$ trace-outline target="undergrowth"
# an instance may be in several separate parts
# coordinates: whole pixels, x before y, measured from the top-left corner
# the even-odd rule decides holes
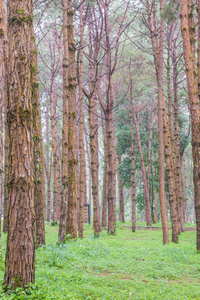
[[[116,236],[107,235],[104,229],[99,238],[93,238],[92,226],[85,226],[84,239],[69,240],[64,244],[57,244],[58,226],[46,225],[46,233],[47,245],[37,249],[36,254],[36,283],[25,290],[18,288],[15,292],[10,289],[5,293],[2,286],[0,290],[0,299],[38,299],[55,300],[59,299],[82,300],[97,299],[101,300],[105,299],[112,300],[124,299],[128,300],[131,294],[133,293],[132,299],[169,299],[171,300],[200,299],[200,257],[196,250],[195,239],[196,232],[190,231],[181,234],[179,244],[162,245],[162,230],[139,230],[134,233],[131,232],[129,223],[124,224],[116,223]],[[6,237],[3,234],[2,260],[0,264],[0,275],[3,283],[4,266],[5,244]]]

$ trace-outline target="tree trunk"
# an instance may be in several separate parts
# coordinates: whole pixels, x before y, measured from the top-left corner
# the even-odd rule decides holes
[[[51,120],[51,126],[52,146],[53,165],[54,181],[54,186],[53,193],[54,197],[53,202],[53,222],[57,222],[59,217],[58,214],[58,206],[60,206],[61,199],[60,198],[60,172],[59,159],[58,146],[56,136],[56,104],[55,100],[54,81],[54,75],[52,74],[51,81],[50,94],[50,98],[51,104],[50,102]],[[53,73],[53,65],[52,67],[52,71]]]
[[[89,119],[90,139],[90,145],[91,161],[91,165],[92,185],[93,207],[93,221],[94,235],[99,237],[100,225],[99,207],[98,186],[98,164],[97,157],[98,159],[97,153],[98,149],[97,148],[96,141],[96,137],[97,125],[94,121],[94,106],[97,105],[92,97],[88,97],[89,103]]]
[[[36,248],[40,245],[45,245],[45,232],[44,217],[45,199],[44,188],[43,190],[44,178],[44,167],[42,159],[43,143],[40,130],[41,126],[41,120],[39,90],[38,74],[37,61],[37,52],[35,42],[34,31],[32,32],[31,49],[31,54],[32,64],[31,73],[32,95],[33,117],[33,132],[34,138],[33,136],[34,146],[33,152],[34,174],[34,198],[35,210],[36,232]]]
[[[177,70],[177,63],[175,50],[174,48],[173,55],[173,79],[174,99],[174,134],[175,154],[175,178],[177,195],[176,200],[177,198],[177,212],[178,222],[180,227],[180,231],[183,232],[184,230],[183,208],[183,198],[182,189],[181,168],[181,162],[180,151],[179,130],[179,116],[178,101],[178,97]]]
[[[8,232],[8,209],[9,205],[8,198],[7,181],[8,171],[8,155],[9,145],[8,134],[7,113],[7,81],[8,73],[7,75],[8,69],[8,47],[7,30],[5,14],[4,6],[4,2],[1,0],[0,3],[0,31],[1,47],[0,45],[1,51],[1,55],[2,59],[0,59],[2,69],[4,65],[4,77],[5,75],[4,84],[4,102],[3,100],[2,104],[4,107],[5,130],[4,131],[5,138],[4,139],[4,211],[3,228],[3,232],[6,233]],[[1,81],[0,86],[1,84],[1,88],[3,88],[3,82]],[[3,97],[3,90],[0,92],[2,97]],[[3,72],[3,69],[2,70],[1,72]],[[3,80],[3,77],[2,78],[1,80]],[[1,109],[3,108],[2,106]]]
[[[159,158],[159,197],[160,203],[162,224],[163,234],[163,244],[169,243],[169,236],[168,227],[167,212],[165,200],[165,184],[164,161],[164,157],[163,136],[163,106],[162,108],[163,100],[163,65],[164,43],[164,18],[162,17],[162,13],[164,5],[164,1],[160,0],[160,17],[161,21],[160,30],[160,41],[157,32],[159,32],[157,27],[156,16],[156,5],[154,0],[151,6],[150,0],[146,0],[147,6],[148,20],[151,39],[153,51],[154,61],[156,72],[157,81],[158,89],[158,128]],[[153,17],[151,16],[153,12]],[[152,21],[154,17],[154,22]]]
[[[9,208],[7,245],[4,284],[11,285],[15,288],[20,286],[24,288],[30,283],[33,283],[35,279],[35,242],[34,213],[34,192],[33,169],[33,116],[32,97],[31,74],[31,42],[33,27],[33,20],[32,1],[12,1],[8,0],[8,31],[9,43],[8,96],[7,117],[9,136],[9,159],[8,196],[10,204]]]
[[[4,51],[4,46],[5,40],[4,39],[5,31],[5,21],[4,2],[0,0],[0,63],[1,61],[0,68],[0,250],[1,248],[1,225],[2,209],[3,189],[3,113],[4,101],[5,95],[3,95],[3,86],[5,89],[5,84],[4,71],[6,64],[6,59]]]
[[[77,238],[77,160],[76,137],[76,77],[75,52],[75,46],[73,28],[73,16],[74,14],[72,6],[73,2],[72,0],[68,0],[68,24],[67,28],[68,34],[68,57],[69,61],[68,72],[68,129],[68,199],[67,222],[67,234],[70,234],[71,238]]]
[[[79,237],[83,239],[83,210],[84,206],[87,202],[87,193],[86,172],[86,164],[85,157],[84,136],[84,120],[83,99],[83,94],[82,90],[83,86],[83,42],[84,44],[83,36],[84,32],[83,17],[83,4],[81,4],[80,19],[80,35],[81,33],[80,42],[79,61],[78,78],[79,100],[80,110],[79,131],[79,143],[80,165],[80,195],[79,210],[78,225]]]
[[[119,221],[123,221],[121,222],[125,223],[124,208],[124,193],[123,180],[120,179],[120,173],[119,169],[117,173],[118,177],[118,184],[119,206]],[[118,157],[118,167],[120,167],[122,162],[121,160],[121,156],[119,154]]]
[[[49,156],[50,149],[49,151],[49,115],[48,110],[47,108],[46,115],[46,151],[46,158],[45,169],[46,173],[47,187],[47,221],[50,222],[51,222],[51,170],[52,158],[52,154],[51,152]]]
[[[108,166],[107,157],[107,143],[105,131],[104,126],[102,121],[103,138],[104,144],[104,163],[103,180],[103,186],[102,203],[102,226],[105,227],[107,226],[107,210],[108,204],[107,199],[108,201],[107,188],[108,181],[107,174],[107,164]]]
[[[190,38],[188,20],[189,15],[188,12],[188,1],[181,0],[181,27],[183,42],[184,57],[185,63],[187,81],[188,93],[190,105],[190,109],[192,130],[192,141],[193,161],[194,167],[193,171],[193,175],[195,195],[195,206],[196,216],[197,238],[197,250],[200,250],[200,170],[199,172],[200,164],[200,154],[199,156],[200,150],[200,112],[198,99],[197,92],[197,86],[196,81],[194,75],[195,71],[193,66],[191,45],[190,42]],[[200,4],[198,0],[198,8]]]
[[[143,179],[143,183],[145,199],[145,213],[147,224],[147,226],[151,226],[151,218],[150,209],[149,196],[149,192],[147,184],[146,172],[145,168],[143,155],[142,150],[140,135],[139,126],[139,117],[138,112],[136,117],[136,115],[134,103],[134,101],[132,97],[132,92],[131,94],[131,101],[133,116],[134,121],[135,125],[136,131],[137,140],[141,166]],[[131,84],[131,90],[132,88],[132,82]]]
[[[68,5],[68,0],[63,0],[63,44],[64,48],[63,65],[63,119],[62,142],[62,191],[61,195],[60,218],[58,240],[65,243],[66,231],[67,212],[68,190],[67,186],[68,184],[68,167],[67,163],[68,157],[68,35],[67,30],[68,22],[67,24],[68,19],[67,15]]]
[[[106,112],[106,127],[105,125],[106,135],[107,145],[108,153],[107,151],[108,157],[107,159],[108,163],[108,229],[107,232],[113,235],[115,234],[115,229],[114,210],[114,192],[115,194],[114,187],[114,158],[113,147],[113,143],[112,138],[113,140],[113,134],[112,129],[113,131],[112,120],[112,110],[110,110]]]
[[[131,213],[132,231],[133,232],[137,231],[136,230],[136,197],[135,180],[135,160],[134,147],[135,149],[134,142],[133,124],[133,113],[131,113],[131,159],[132,163],[131,178],[132,185],[131,186],[131,205],[132,209]]]

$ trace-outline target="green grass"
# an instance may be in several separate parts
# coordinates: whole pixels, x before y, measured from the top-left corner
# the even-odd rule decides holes
[[[58,226],[54,227],[46,224],[46,234],[47,246],[38,249],[36,255],[36,284],[38,288],[34,286],[34,290],[28,295],[19,289],[17,293],[5,295],[0,289],[0,299],[45,299],[49,300],[54,299],[79,299],[83,300],[90,299],[108,300],[123,299],[128,300],[132,292],[135,291],[131,299],[164,299],[177,300],[188,299],[200,299],[200,255],[196,250],[196,232],[186,232],[181,234],[179,244],[162,245],[162,230],[139,230],[133,234],[128,228],[130,224],[124,224],[118,223],[116,236],[107,235],[104,229],[99,238],[94,238],[91,226],[85,226],[84,236],[84,240],[69,241],[62,245],[56,244],[57,240]],[[2,262],[0,266],[0,274],[2,281],[4,272],[4,263]],[[3,236],[3,253],[5,253],[5,236]]]

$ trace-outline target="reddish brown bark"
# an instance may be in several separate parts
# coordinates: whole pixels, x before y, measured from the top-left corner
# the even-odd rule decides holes
[[[67,216],[68,186],[67,187],[68,179],[68,167],[67,163],[68,157],[68,43],[67,22],[68,16],[67,18],[68,0],[63,0],[63,44],[64,48],[63,63],[63,119],[62,142],[62,183],[61,202],[60,213],[59,232],[58,237],[59,241],[64,242],[66,235],[66,224]]]
[[[42,158],[43,148],[43,143],[41,135],[41,117],[40,106],[39,89],[37,61],[37,52],[36,48],[35,43],[34,31],[32,31],[31,50],[31,54],[32,64],[31,73],[32,95],[33,117],[33,133],[34,147],[33,151],[34,173],[34,198],[35,210],[36,232],[36,247],[40,245],[45,245],[45,237],[44,214],[45,205],[44,182],[44,166]]]
[[[7,117],[9,136],[9,159],[8,196],[10,205],[9,208],[7,245],[4,282],[7,285],[11,285],[15,288],[21,286],[25,288],[28,284],[34,282],[35,276],[35,240],[34,217],[34,193],[33,170],[33,116],[32,97],[31,74],[31,40],[33,28],[33,22],[32,1],[12,1],[8,0],[8,25],[9,55],[8,78],[8,110]]]
[[[71,238],[77,238],[77,163],[76,134],[76,118],[77,120],[76,113],[76,75],[75,54],[74,27],[74,23],[73,19],[74,13],[72,5],[74,1],[68,0],[68,23],[67,27],[68,37],[68,57],[69,61],[68,68],[68,198],[67,221],[67,234],[70,234]]]
[[[199,103],[197,93],[197,86],[195,76],[194,78],[195,71],[193,59],[193,54],[192,50],[191,39],[189,31],[189,20],[188,22],[189,17],[192,17],[188,10],[188,6],[189,2],[187,1],[181,0],[181,28],[183,41],[183,45],[185,65],[187,80],[188,94],[189,98],[191,119],[192,131],[192,144],[193,160],[194,166],[193,175],[195,195],[195,206],[196,216],[197,238],[197,250],[200,250],[200,171],[199,173],[200,165],[200,131],[200,114]],[[199,0],[198,0],[197,5],[198,3],[198,9],[200,4]]]

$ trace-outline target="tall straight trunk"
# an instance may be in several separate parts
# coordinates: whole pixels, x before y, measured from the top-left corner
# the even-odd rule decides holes
[[[107,176],[107,164],[108,166],[107,157],[107,145],[105,131],[104,134],[104,162],[103,179],[103,186],[102,203],[102,226],[105,227],[107,226],[107,209],[108,205],[107,198],[108,200],[107,191],[107,181],[108,183]]]
[[[51,171],[52,157],[52,153],[50,153],[49,144],[49,113],[47,108],[46,115],[46,151],[46,161],[45,166],[47,186],[47,221],[50,222],[51,220]]]
[[[163,106],[164,128],[163,126],[164,134],[164,148],[165,152],[166,168],[168,184],[169,194],[170,211],[172,226],[172,242],[178,243],[178,231],[177,210],[176,195],[175,191],[176,187],[175,186],[175,179],[174,166],[172,154],[171,139],[167,117],[165,105],[163,101],[162,108]]]
[[[31,74],[31,42],[33,27],[33,20],[32,1],[12,1],[8,0],[8,29],[9,51],[8,80],[8,94],[7,117],[9,136],[9,148],[8,193],[9,202],[7,247],[5,269],[4,284],[11,285],[15,288],[20,286],[24,288],[30,283],[33,283],[35,279],[35,233],[34,220],[35,216],[34,209],[33,153],[33,116],[32,97]]]
[[[79,101],[80,109],[79,130],[79,144],[80,166],[80,195],[79,208],[78,225],[79,237],[83,239],[83,210],[84,204],[88,203],[87,202],[87,193],[86,172],[85,152],[84,141],[84,120],[83,99],[83,94],[82,90],[83,86],[83,42],[84,44],[83,36],[84,32],[83,17],[83,4],[81,4],[80,15],[80,35],[81,33],[80,41],[79,62],[78,61],[79,66],[78,71],[78,81]]]
[[[148,20],[151,39],[153,51],[154,61],[156,72],[157,81],[158,89],[158,141],[159,147],[158,151],[159,157],[159,195],[161,214],[163,234],[163,244],[169,243],[169,236],[168,227],[167,212],[165,198],[165,181],[164,162],[164,158],[163,135],[163,100],[164,96],[163,91],[163,68],[164,60],[163,56],[164,52],[164,18],[162,18],[162,14],[164,5],[164,1],[160,0],[160,17],[161,21],[160,30],[160,36],[157,35],[158,30],[157,26],[156,7],[155,0],[153,1],[151,6],[150,0],[146,0],[147,6]]]
[[[5,68],[1,70],[1,89],[4,85],[4,93],[3,92],[3,89],[0,93],[2,98],[4,94],[4,97],[2,104],[0,104],[4,106],[4,117],[5,123],[4,128],[4,183],[4,209],[3,228],[3,232],[6,233],[8,232],[8,209],[9,205],[8,198],[7,181],[8,173],[8,155],[9,145],[8,134],[7,113],[7,86],[8,58],[8,47],[7,30],[5,13],[4,6],[4,2],[0,0],[0,34],[1,44],[0,48],[1,54],[1,68]],[[2,79],[3,81],[3,72],[5,77],[4,81],[3,85]]]
[[[132,163],[131,178],[131,209],[132,207],[131,213],[132,231],[133,232],[137,231],[136,230],[136,197],[135,180],[135,151],[134,140],[133,123],[134,125],[133,116],[133,111],[131,114],[131,159]]]
[[[73,28],[73,18],[74,14],[72,5],[74,1],[68,0],[68,24],[67,28],[68,36],[68,93],[68,199],[67,222],[67,234],[70,234],[71,238],[77,238],[77,160],[76,137],[76,77],[75,52],[74,32]]]
[[[99,205],[98,188],[98,164],[97,157],[98,159],[97,153],[98,149],[97,148],[96,139],[96,135],[97,127],[94,121],[94,106],[97,105],[94,101],[93,97],[89,96],[91,97],[88,97],[89,103],[89,119],[90,139],[90,145],[91,165],[92,185],[93,208],[93,221],[94,235],[99,237],[100,225]]]
[[[68,181],[68,164],[67,166],[68,158],[68,35],[67,30],[68,22],[67,24],[68,19],[67,15],[68,5],[68,0],[63,0],[63,44],[64,48],[63,63],[63,118],[62,141],[62,183],[61,201],[60,212],[60,218],[59,229],[58,240],[63,242],[65,241],[66,233],[67,208],[68,194],[68,187],[67,189]]]
[[[186,154],[184,150],[183,160],[184,170],[184,190],[185,206],[185,222],[188,223],[189,221],[189,210],[188,195],[188,190],[187,175],[187,171],[186,158]]]
[[[1,225],[2,209],[3,189],[3,112],[4,102],[3,91],[3,87],[5,87],[4,70],[6,65],[5,62],[6,59],[4,51],[4,46],[5,40],[4,42],[5,21],[4,2],[0,0],[0,62],[1,60],[0,69],[0,250],[1,248]]]
[[[113,144],[113,140],[112,142],[113,137],[113,133],[112,116],[112,110],[108,110],[106,113],[106,118],[105,123],[106,123],[105,127],[107,144],[107,151],[108,171],[108,220],[108,233],[114,235],[115,233],[114,225],[115,221],[114,214],[114,196],[115,198],[114,192],[115,194],[114,187],[114,174],[115,176],[114,167],[114,161]]]
[[[183,208],[183,197],[182,188],[181,167],[180,147],[179,134],[179,114],[178,99],[178,95],[177,70],[177,66],[176,53],[174,48],[173,55],[173,79],[174,99],[174,129],[175,159],[175,177],[177,196],[177,213],[178,221],[180,225],[180,231],[183,232],[184,230]]]
[[[51,122],[51,128],[52,146],[53,166],[54,181],[54,185],[53,194],[54,195],[53,202],[53,221],[57,221],[59,217],[58,214],[58,206],[60,206],[60,177],[59,158],[58,147],[56,135],[56,104],[55,100],[54,81],[54,76],[53,73],[51,78],[50,97],[50,102]]]
[[[88,203],[90,206],[91,208],[91,202],[92,194],[91,196],[92,190],[92,186],[91,181],[92,183],[91,174],[91,164],[90,153],[90,149],[88,145],[87,135],[87,131],[85,122],[83,119],[84,124],[84,128],[85,138],[86,151],[88,163],[88,189],[89,187],[88,192]]]
[[[115,134],[115,117],[113,112],[112,128],[113,127],[112,131],[113,131],[112,145],[113,149],[114,165],[113,169],[114,175],[114,183],[113,181],[114,187],[113,185],[114,197],[113,210],[114,218],[114,222],[116,222],[116,194],[117,180],[116,182],[117,178],[117,162],[116,151]],[[113,97],[113,104],[115,100]],[[114,98],[114,94],[113,92],[113,96]]]
[[[119,203],[119,221],[125,222],[124,209],[124,193],[123,180],[120,179],[120,173],[119,169],[117,173],[118,179],[118,187]],[[122,162],[121,160],[121,156],[119,154],[118,157],[118,167],[120,167]]]
[[[44,167],[42,159],[43,142],[41,138],[41,134],[40,130],[41,126],[41,120],[39,90],[38,74],[37,61],[37,52],[35,42],[34,31],[32,31],[31,52],[32,65],[31,72],[32,95],[33,117],[33,132],[34,138],[33,136],[34,144],[33,154],[34,172],[34,198],[35,210],[36,232],[36,248],[40,245],[45,245],[45,233],[44,216],[45,200],[45,196],[43,187],[44,181],[43,183],[44,177]]]
[[[140,135],[139,126],[139,116],[138,112],[135,111],[134,101],[131,92],[131,103],[133,115],[134,122],[135,124],[138,147],[140,158],[141,167],[142,171],[143,181],[144,192],[145,198],[145,213],[147,224],[147,226],[150,226],[151,224],[150,204],[149,201],[149,194],[147,182],[146,173],[144,162],[144,160],[142,150]],[[132,89],[132,81],[131,83],[131,91]]]
[[[192,16],[188,12],[188,1],[181,0],[181,16],[180,14],[181,22],[181,28],[183,41],[183,45],[186,74],[187,80],[188,94],[189,98],[191,119],[192,131],[192,141],[193,163],[194,167],[193,171],[193,175],[195,195],[195,208],[196,216],[197,238],[197,250],[200,250],[200,169],[199,171],[200,165],[200,114],[199,103],[198,99],[197,90],[196,78],[194,76],[195,71],[193,66],[192,55],[192,49],[190,41],[190,35],[189,31],[188,18]],[[200,1],[198,0],[197,3],[200,9]],[[198,14],[199,19],[200,21],[200,17]],[[197,67],[200,68],[200,66]]]

